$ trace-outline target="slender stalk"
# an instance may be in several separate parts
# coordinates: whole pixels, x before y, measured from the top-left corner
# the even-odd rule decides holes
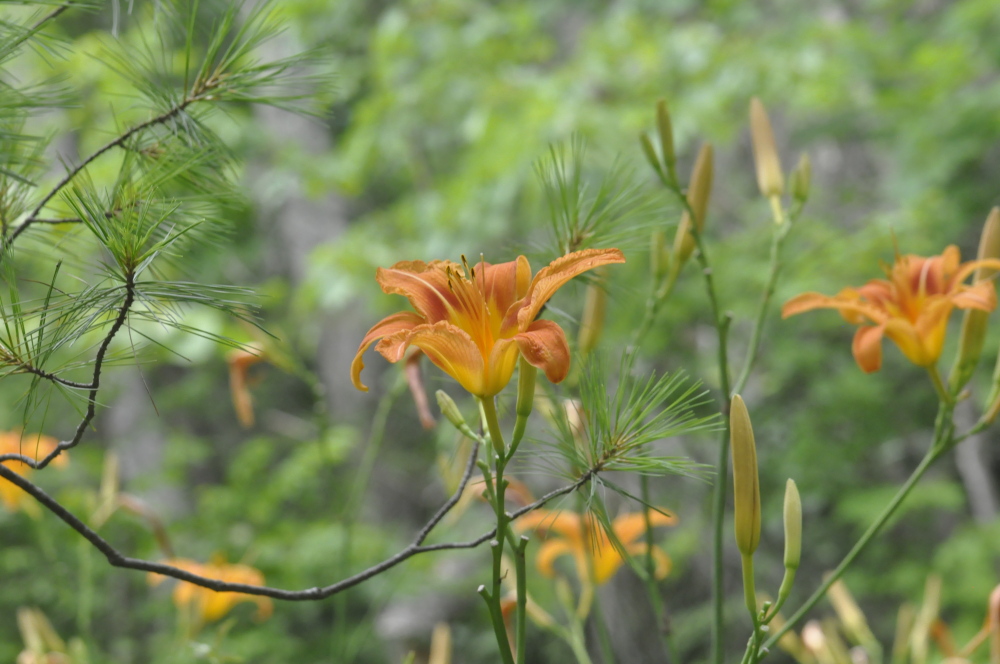
[[[647,335],[656,319],[660,308],[669,297],[676,283],[681,266],[672,266],[666,278],[657,288],[656,284],[648,297],[643,319],[633,335],[630,344],[634,346],[639,346]]]
[[[516,664],[525,664],[526,648],[526,612],[527,602],[525,550],[529,540],[528,536],[522,536],[515,551],[516,579],[516,592],[517,600],[515,638],[516,650]]]
[[[664,608],[655,573],[655,561],[653,556],[654,538],[650,514],[648,507],[651,503],[648,480],[648,476],[643,473],[640,477],[640,495],[644,509],[646,554],[644,558],[645,574],[644,582],[653,610],[657,633],[664,651],[668,653],[670,649],[663,629],[663,621]]]
[[[744,588],[744,598],[747,609],[756,630],[758,626],[755,587],[753,558],[752,554],[748,555],[742,555],[742,572]]]
[[[571,648],[579,664],[593,664],[586,647],[585,638],[582,621],[578,620],[572,620],[569,634],[570,638],[567,641]]]
[[[497,537],[491,544],[493,558],[491,592],[485,592],[485,587],[481,592],[489,607],[497,638],[501,656],[505,664],[514,664],[514,659],[507,636],[500,606],[502,590],[502,565],[503,543],[510,519],[505,510],[505,496],[506,482],[503,476],[508,457],[493,398],[489,397],[481,399],[482,412],[491,438],[494,454],[492,454],[495,462],[493,498],[497,525],[496,529]]]
[[[794,213],[792,220],[775,227],[772,237],[769,273],[755,317],[750,339],[742,370],[734,384],[733,393],[740,393],[746,385],[757,357],[760,347],[764,325],[777,282],[781,268],[780,253],[783,242],[786,237],[794,219]]]
[[[934,364],[927,367],[927,370],[939,398],[942,403],[949,404],[953,404],[954,399],[948,391],[941,377],[936,364]]]
[[[948,426],[939,426],[939,432],[929,451],[897,493],[837,567],[810,597],[788,620],[785,624],[765,641],[763,647],[768,648],[772,646],[824,597],[829,589],[864,550],[868,544],[881,530],[919,481],[927,470],[943,453],[947,447],[947,441],[940,440],[940,436],[948,430]]]

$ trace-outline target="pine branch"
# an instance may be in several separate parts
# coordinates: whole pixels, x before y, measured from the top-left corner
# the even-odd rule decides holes
[[[37,33],[50,21],[56,18],[72,6],[76,0],[67,0],[67,1],[40,19],[33,25],[20,37],[11,43],[4,46],[5,50],[12,52]]]
[[[133,274],[128,274],[125,283],[125,298],[111,327],[97,351],[91,383],[83,387],[90,390],[89,394],[87,411],[78,426],[72,439],[60,442],[49,454],[39,461],[21,454],[0,454],[0,466],[6,461],[19,461],[37,470],[45,467],[65,450],[72,448],[79,444],[86,430],[96,414],[97,395],[100,388],[101,375],[107,352],[111,342],[125,323],[135,298],[135,283]]]
[[[431,531],[458,502],[465,490],[474,469],[478,451],[478,446],[472,451],[460,484],[451,497],[427,522],[410,545],[387,559],[356,574],[328,586],[295,591],[269,587],[226,582],[201,576],[173,566],[125,556],[76,516],[34,483],[0,463],[0,476],[22,489],[75,530],[103,554],[112,566],[164,575],[219,592],[236,592],[292,601],[321,600],[357,585],[394,567],[417,554],[435,551],[475,548],[495,538],[496,528],[470,541],[426,545],[422,544]],[[511,520],[543,506],[552,499],[572,492],[589,482],[598,471],[591,469],[572,483],[545,495],[534,502],[512,513]],[[19,455],[2,455],[1,462]]]

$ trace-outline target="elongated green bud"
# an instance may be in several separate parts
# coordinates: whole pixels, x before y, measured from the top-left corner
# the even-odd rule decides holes
[[[470,439],[477,440],[478,438],[468,425],[454,401],[447,393],[439,389],[436,393],[437,402],[442,413],[449,421],[453,426]]]
[[[592,283],[587,286],[581,323],[578,338],[578,347],[581,353],[585,355],[591,352],[597,345],[603,332],[605,320],[607,299],[607,291],[603,283]],[[599,277],[603,277],[603,272]]]
[[[778,592],[777,603],[778,609],[782,606],[790,593],[800,562],[802,537],[801,533],[802,527],[801,504],[799,493],[796,484],[792,479],[787,479],[783,513],[785,538],[784,561],[785,572]]]
[[[808,154],[804,153],[800,156],[799,162],[792,173],[791,180],[791,192],[794,199],[800,203],[806,202],[809,197],[811,182],[811,162]]]
[[[694,227],[698,233],[702,233],[712,186],[714,166],[714,154],[712,144],[704,143],[701,148],[695,163],[689,188],[686,195],[690,207],[694,214]],[[695,238],[691,235],[692,221],[690,214],[686,209],[683,214],[675,236],[673,249],[673,269],[679,270],[690,256],[696,245]]]
[[[956,394],[969,380],[974,372],[979,360],[986,336],[989,312],[976,309],[967,309],[964,314],[956,359],[949,378],[949,389]],[[1000,208],[994,207],[989,214],[983,229],[978,250],[978,260],[1000,258]],[[975,272],[974,283],[992,278],[996,271],[987,267],[981,267]],[[996,375],[993,389],[997,389]]]
[[[665,179],[666,175],[663,170],[658,156],[652,142],[646,133],[640,133],[639,138],[640,144],[644,155],[651,166],[661,177]]]
[[[752,556],[760,541],[761,516],[759,486],[756,450],[754,436],[749,415],[742,399],[739,395],[734,395],[731,402],[730,417],[731,443],[734,485],[735,524],[735,534],[738,549],[743,556]]]
[[[666,233],[661,229],[656,229],[651,233],[650,246],[650,270],[653,280],[657,282],[666,274],[670,266],[670,254],[666,249]]]
[[[663,160],[667,168],[668,174],[671,182],[676,181],[676,158],[673,139],[672,128],[672,123],[666,101],[661,99],[657,104],[657,126],[660,139]]]
[[[786,481],[786,488],[783,513],[785,538],[784,568],[794,570],[799,567],[801,554],[802,532],[802,523],[801,502],[796,483],[791,478]]]
[[[764,196],[769,198],[782,195],[784,188],[784,183],[781,166],[775,143],[772,128],[765,108],[758,98],[754,97],[751,101],[750,110],[751,135],[757,178],[760,191]]]
[[[533,409],[537,369],[527,361],[522,355],[519,359],[519,372],[516,404],[515,409],[516,419],[512,439],[512,453],[522,439],[528,419]]]

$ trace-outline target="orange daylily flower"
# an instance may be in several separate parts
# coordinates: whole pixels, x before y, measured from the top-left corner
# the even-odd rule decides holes
[[[352,381],[357,390],[368,391],[360,380],[364,352],[378,339],[376,350],[391,362],[399,362],[410,345],[420,348],[434,364],[453,377],[471,394],[484,398],[494,396],[510,381],[519,353],[532,365],[543,370],[550,381],[558,383],[567,375],[570,363],[569,347],[563,329],[555,322],[536,319],[543,306],[559,288],[575,276],[601,265],[625,262],[624,255],[617,249],[590,249],[572,253],[555,260],[532,277],[528,260],[520,255],[515,261],[494,265],[483,262],[470,268],[463,258],[463,265],[445,261],[408,261],[377,271],[376,278],[385,293],[405,295],[416,311],[392,314],[373,326],[364,337],[351,367]]]
[[[892,268],[885,268],[888,279],[872,280],[859,288],[846,288],[833,297],[811,292],[794,297],[785,304],[782,311],[783,318],[819,308],[836,308],[849,323],[862,325],[855,334],[852,350],[857,363],[864,372],[869,373],[880,370],[882,358],[881,341],[884,335],[894,342],[909,360],[919,366],[928,367],[935,364],[942,351],[948,320],[954,308],[991,311],[998,305],[993,282],[985,279],[970,286],[962,283],[979,267],[1000,268],[1000,260],[988,259],[961,263],[959,248],[950,244],[940,256],[924,257],[913,255],[897,256]]]
[[[45,457],[57,447],[58,441],[53,437],[37,434],[24,434],[16,432],[0,432],[0,454],[19,454],[33,459],[37,461]],[[24,502],[31,497],[17,486],[9,482],[0,480],[0,500],[8,511],[15,512],[18,508],[33,504]],[[27,477],[33,472],[32,468],[23,462],[15,461],[4,461],[8,466],[22,476]],[[63,452],[52,460],[52,466],[65,466],[68,462],[67,454]]]
[[[518,530],[534,530],[547,536],[554,534],[545,541],[539,549],[536,563],[540,573],[550,577],[555,575],[553,564],[557,558],[568,554],[574,557],[578,575],[581,580],[589,580],[591,567],[594,580],[598,585],[610,580],[625,561],[593,514],[582,515],[571,512],[537,509],[519,518],[513,523]],[[646,541],[637,541],[644,536],[646,525],[645,515],[639,511],[617,517],[612,522],[612,529],[626,551],[633,556],[645,555],[647,550]],[[669,572],[672,563],[666,553],[654,545],[652,553],[656,567],[654,571],[656,578],[664,578]],[[677,518],[667,511],[649,510],[650,524],[655,527],[676,524]]]
[[[273,613],[273,604],[271,599],[267,597],[236,592],[217,592],[207,588],[179,580],[173,592],[173,601],[178,608],[191,610],[195,621],[198,625],[219,620],[239,602],[253,602],[257,604],[256,620],[264,620]],[[226,563],[224,559],[218,558],[209,563],[205,564],[188,559],[172,559],[165,561],[167,564],[197,575],[232,583],[240,583],[250,585],[265,585],[264,576],[260,571],[247,565]],[[149,585],[158,586],[166,577],[151,572],[148,577]]]

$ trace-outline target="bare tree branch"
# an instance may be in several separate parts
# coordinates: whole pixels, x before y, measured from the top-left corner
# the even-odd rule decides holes
[[[72,439],[60,442],[53,451],[39,461],[21,454],[0,454],[0,466],[5,461],[19,461],[37,470],[45,467],[63,451],[76,446],[79,442],[96,413],[97,396],[100,386],[102,370],[106,354],[111,342],[125,323],[135,297],[135,288],[134,275],[129,273],[125,283],[125,298],[109,331],[103,340],[96,354],[92,380],[90,384],[82,387],[89,390],[87,411],[78,426]]]
[[[431,531],[458,502],[470,479],[478,452],[478,445],[472,451],[460,484],[452,496],[432,517],[418,533],[413,542],[404,549],[379,563],[331,585],[296,591],[262,586],[226,582],[201,576],[169,565],[125,556],[42,489],[0,462],[0,476],[18,486],[79,533],[105,556],[112,566],[160,574],[219,592],[237,592],[293,601],[321,600],[348,589],[392,568],[415,555],[425,552],[474,548],[494,538],[496,534],[495,528],[473,540],[462,542],[427,545],[422,544]],[[552,499],[572,492],[590,481],[598,470],[592,468],[571,484],[550,492],[534,502],[512,513],[513,519],[542,506]]]

